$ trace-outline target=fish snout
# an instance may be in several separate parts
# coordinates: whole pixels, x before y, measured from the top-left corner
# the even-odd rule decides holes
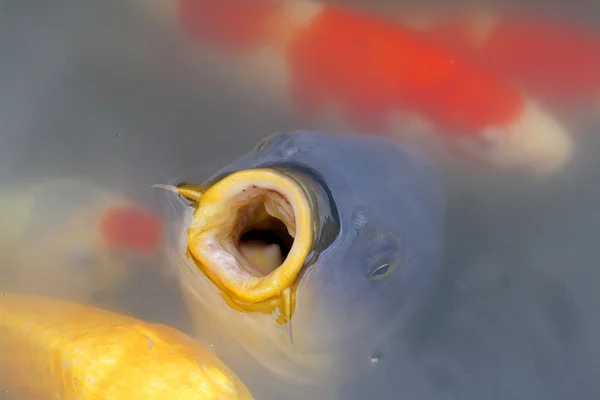
[[[227,303],[234,309],[250,312],[277,313],[279,323],[289,322],[294,306],[294,285],[311,250],[314,235],[311,205],[309,199],[302,186],[291,177],[272,169],[251,169],[236,172],[220,180],[199,196],[181,192],[181,195],[197,201],[192,225],[188,232],[188,245],[189,251],[197,266],[220,290]]]

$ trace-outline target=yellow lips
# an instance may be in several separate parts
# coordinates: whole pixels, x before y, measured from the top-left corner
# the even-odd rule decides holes
[[[233,173],[202,192],[200,188],[180,187],[176,190],[183,197],[194,202],[196,207],[193,224],[188,232],[188,251],[198,267],[221,291],[223,297],[232,308],[250,312],[276,313],[278,323],[284,323],[290,320],[295,306],[295,286],[313,244],[313,220],[309,198],[300,184],[285,174],[269,169],[253,169]],[[274,256],[272,246],[265,245],[265,254],[261,257],[255,244],[245,249],[240,237],[249,229],[271,226],[277,222],[283,223],[293,241],[285,260],[266,275],[263,268],[253,267],[251,261],[259,259],[272,261]]]

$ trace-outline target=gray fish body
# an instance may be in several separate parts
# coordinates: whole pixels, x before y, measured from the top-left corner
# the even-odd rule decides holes
[[[302,274],[297,288],[296,309],[289,327],[292,343],[286,343],[294,354],[317,356],[327,355],[332,376],[304,368],[290,368],[290,377],[322,379],[321,385],[328,385],[332,377],[345,381],[386,358],[385,350],[391,341],[398,340],[400,329],[429,283],[438,275],[443,256],[445,200],[441,183],[428,160],[418,153],[395,146],[383,139],[367,136],[342,135],[313,132],[295,132],[273,134],[243,157],[217,172],[204,186],[209,186],[231,174],[243,170],[265,168],[285,171],[302,176],[309,186],[317,187],[315,200],[320,228],[312,252]],[[295,358],[290,356],[274,370],[284,370]],[[277,358],[265,356],[264,363],[278,363]],[[229,360],[225,354],[218,354],[235,368],[236,360]],[[187,175],[185,181],[196,183],[203,181]],[[235,370],[244,379],[252,379],[241,370]],[[269,387],[277,386],[263,375]],[[289,390],[293,382],[287,382],[282,388]],[[244,313],[239,313],[241,318],[252,318]],[[257,386],[245,381],[250,387]],[[185,275],[189,285],[190,276]]]
[[[314,174],[326,187],[335,205],[340,225],[339,233],[331,245],[321,253],[318,259],[303,279],[306,286],[318,285],[319,289],[314,291],[322,304],[335,305],[335,312],[354,320],[357,306],[366,309],[371,317],[376,316],[376,327],[370,327],[365,323],[365,329],[380,331],[397,315],[407,297],[439,268],[442,260],[444,219],[444,198],[440,183],[428,160],[418,153],[392,145],[385,139],[362,136],[352,136],[311,132],[273,134],[259,144],[256,149],[218,172],[216,177],[244,169],[286,167]],[[396,270],[383,280],[371,280],[368,275],[377,262],[387,261],[399,263]]]

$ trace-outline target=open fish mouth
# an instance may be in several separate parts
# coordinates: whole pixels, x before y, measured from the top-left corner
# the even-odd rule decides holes
[[[227,176],[205,190],[195,187],[180,185],[175,189],[181,196],[195,203],[194,220],[188,231],[188,253],[198,267],[220,290],[223,297],[232,308],[242,311],[274,314],[278,322],[283,324],[291,319],[295,305],[295,291],[303,268],[313,249],[314,237],[319,234],[315,230],[315,205],[305,184],[293,175],[274,169],[263,168],[239,171]]]

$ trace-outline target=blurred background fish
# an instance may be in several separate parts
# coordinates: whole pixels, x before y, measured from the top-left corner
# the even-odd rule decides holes
[[[251,394],[235,374],[206,348],[198,344],[191,338],[169,326],[152,324],[90,306],[43,297],[3,293],[0,297],[0,386],[5,393],[28,398],[98,400],[166,400],[253,400]]]
[[[563,167],[572,158],[573,146],[569,132],[527,92],[523,91],[501,75],[496,75],[449,47],[439,45],[429,37],[402,25],[356,9],[303,0],[292,1],[248,0],[156,0],[137,3],[159,21],[175,26],[194,44],[190,54],[202,69],[208,70],[229,84],[237,84],[240,90],[272,98],[272,106],[277,109],[290,109],[314,119],[315,126],[351,132],[369,132],[435,149],[443,155],[460,155],[462,160],[504,169],[548,173]]]
[[[600,31],[588,21],[581,21],[557,12],[520,12],[504,10],[459,10],[452,13],[435,13],[430,10],[428,12],[399,15],[400,22],[417,30],[446,47],[457,51],[523,88],[555,113],[571,118],[584,116],[593,112],[597,114],[598,99],[600,92]]]
[[[162,220],[132,201],[83,179],[56,178],[20,187],[4,188],[0,191],[0,210],[4,222],[0,231],[1,287],[26,292],[58,296],[83,301],[91,301],[98,296],[114,294],[115,290],[139,269],[150,265],[159,253],[162,237]]]
[[[257,145],[255,149],[205,181],[188,171],[182,177],[188,184],[173,189],[193,204],[177,203],[170,192],[170,203],[178,207],[172,216],[169,262],[176,270],[198,337],[214,344],[216,353],[234,368],[254,393],[262,398],[345,398],[340,391],[375,367],[378,357],[396,358],[384,350],[389,343],[398,340],[405,325],[439,272],[443,255],[444,229],[444,197],[440,183],[428,160],[418,153],[388,145],[388,141],[376,137],[339,135],[316,132],[293,132],[273,135]]]

